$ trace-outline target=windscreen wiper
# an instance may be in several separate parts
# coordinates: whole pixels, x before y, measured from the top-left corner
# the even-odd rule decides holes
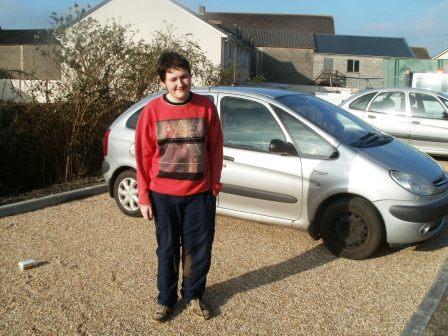
[[[356,147],[363,147],[372,142],[378,140],[381,136],[381,134],[374,132],[368,132],[368,133],[361,137],[357,140],[350,145],[352,145]]]

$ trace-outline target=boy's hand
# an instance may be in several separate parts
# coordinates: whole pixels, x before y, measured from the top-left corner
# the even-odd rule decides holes
[[[153,214],[152,207],[151,205],[141,205],[140,208],[141,213],[145,220],[149,220],[153,218]]]

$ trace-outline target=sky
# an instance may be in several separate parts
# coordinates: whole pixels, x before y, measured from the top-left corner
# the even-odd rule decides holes
[[[373,36],[400,37],[406,38],[409,46],[427,47],[431,57],[448,48],[448,0],[304,0],[177,0],[182,4],[197,12],[199,5],[204,5],[207,11],[214,12],[240,12],[325,15],[333,16],[335,25],[336,34]],[[0,28],[5,29],[26,29],[47,28],[51,26],[50,13],[64,14],[75,2],[74,0],[0,0]],[[102,0],[78,0],[77,3],[82,6],[89,4],[94,7]],[[130,3],[132,0],[121,0]]]

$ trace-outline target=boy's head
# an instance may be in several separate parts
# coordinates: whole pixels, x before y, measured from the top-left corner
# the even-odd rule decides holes
[[[191,83],[191,70],[190,65],[187,59],[181,55],[175,52],[165,52],[160,55],[157,70],[162,84],[167,90],[170,99],[175,102],[183,102],[190,97]]]
[[[160,79],[163,84],[165,81],[167,72],[174,69],[183,69],[187,71],[191,74],[191,68],[188,60],[183,56],[176,52],[164,52],[159,56],[157,71]]]

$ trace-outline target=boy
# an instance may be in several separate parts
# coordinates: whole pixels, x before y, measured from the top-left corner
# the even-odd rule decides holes
[[[137,165],[138,195],[141,212],[144,218],[149,220],[154,216],[156,226],[158,267],[157,282],[159,293],[153,319],[160,322],[165,321],[178,298],[177,293],[180,257],[182,258],[183,278],[180,292],[187,306],[193,313],[207,320],[211,315],[202,302],[206,284],[206,277],[210,267],[212,244],[214,238],[216,197],[221,188],[220,180],[222,165],[222,150],[223,140],[219,118],[215,107],[209,99],[191,92],[191,68],[187,59],[175,52],[164,52],[159,59],[158,72],[161,82],[167,93],[149,102],[139,118],[135,138],[135,150]]]

